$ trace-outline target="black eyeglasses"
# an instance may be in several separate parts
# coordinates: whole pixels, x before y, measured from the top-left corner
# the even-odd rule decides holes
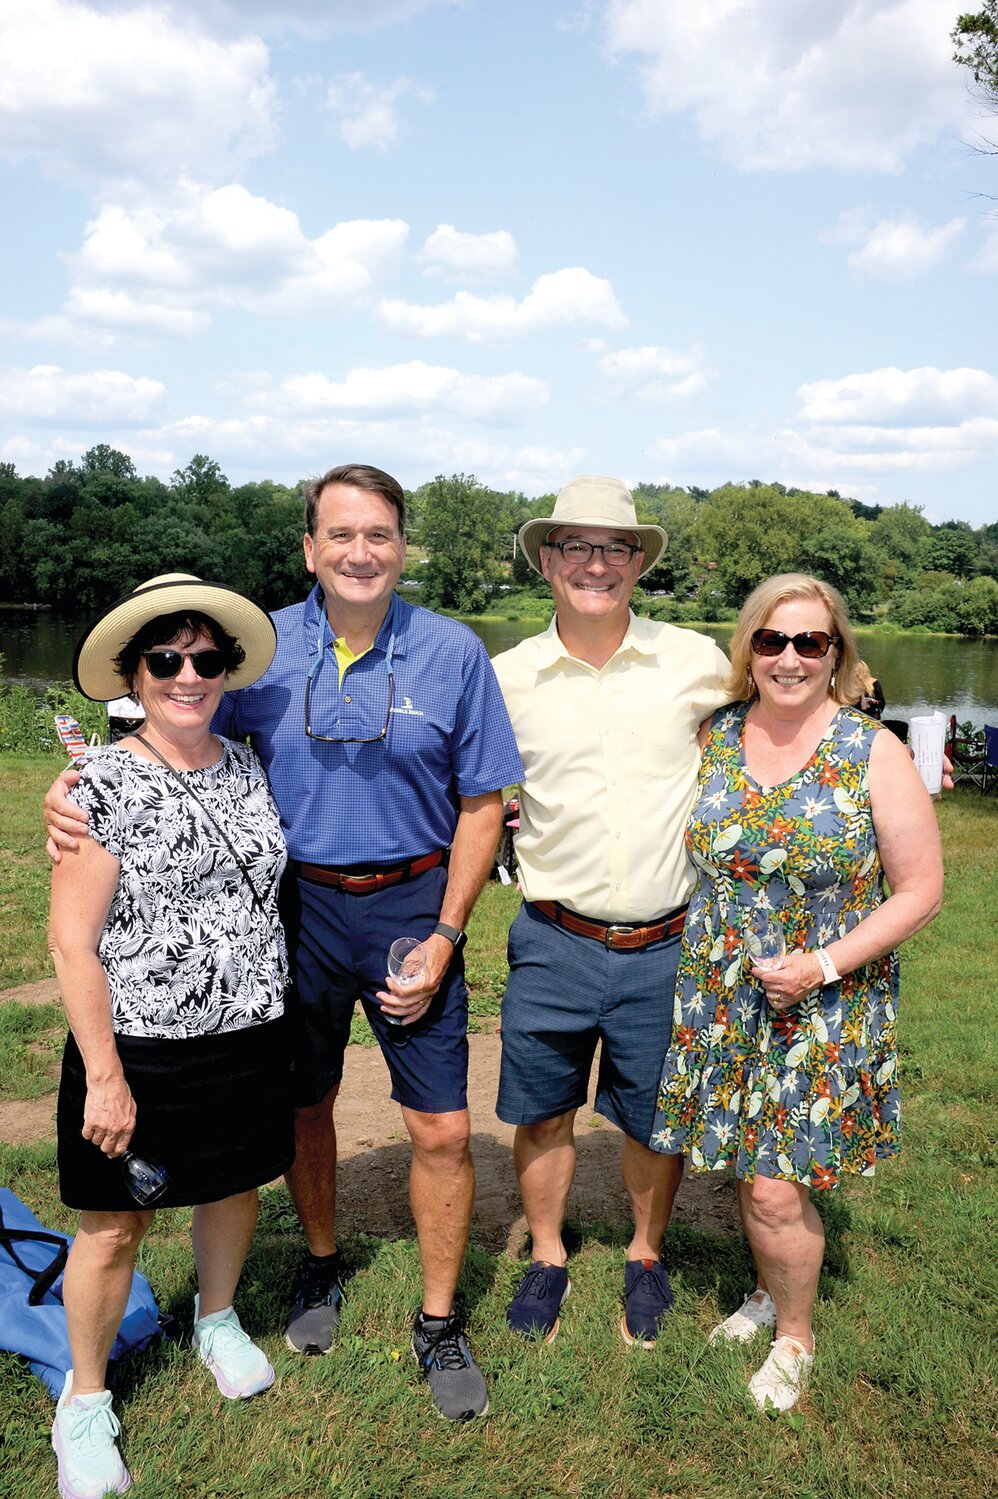
[[[765,657],[777,657],[783,653],[788,644],[792,645],[797,656],[803,659],[819,659],[826,656],[831,645],[839,643],[840,638],[823,631],[805,631],[791,637],[781,631],[763,628],[754,632],[751,638],[751,649],[757,655]]]
[[[226,672],[226,660],[223,651],[213,648],[192,652],[181,652],[173,650],[141,652],[151,676],[159,680],[167,680],[177,676],[181,670],[185,659],[190,660],[198,676],[203,679],[214,679]]]
[[[388,700],[384,725],[380,733],[372,736],[328,735],[317,733],[312,729],[310,721],[310,710],[311,676],[306,678],[305,699],[305,734],[311,739],[329,743],[353,743],[362,744],[375,743],[386,739],[390,723],[393,704],[393,671],[388,668]]]
[[[588,563],[596,551],[600,552],[605,563],[617,567],[624,567],[630,562],[636,553],[643,551],[641,546],[615,541],[604,544],[595,544],[579,539],[571,539],[564,541],[547,541],[543,545],[559,550],[565,560],[574,563]]]

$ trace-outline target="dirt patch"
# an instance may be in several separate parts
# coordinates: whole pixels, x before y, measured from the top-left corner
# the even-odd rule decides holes
[[[407,1237],[414,1233],[407,1192],[409,1157],[408,1141],[398,1106],[390,1100],[388,1073],[378,1048],[349,1047],[343,1085],[337,1103],[339,1222],[344,1233],[361,1231],[387,1238]],[[495,1116],[500,1050],[499,1034],[488,1032],[470,1035],[469,1096],[477,1186],[472,1235],[475,1241],[492,1251],[519,1250],[526,1233],[512,1159],[513,1129]],[[568,1213],[586,1222],[627,1223],[628,1206],[619,1175],[620,1133],[592,1111],[593,1076],[588,1106],[578,1112],[575,1134],[579,1159]],[[687,1178],[677,1200],[673,1222],[722,1233],[738,1230],[738,1219],[731,1184],[710,1176]],[[0,1103],[0,1141],[21,1144],[54,1139],[55,1093],[38,1100]],[[54,982],[2,992],[0,1002],[13,998],[23,1003],[44,1003],[59,999]]]

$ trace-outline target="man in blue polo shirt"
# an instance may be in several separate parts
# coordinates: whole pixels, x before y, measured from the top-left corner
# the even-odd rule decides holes
[[[295,1023],[296,1159],[287,1179],[310,1251],[300,1274],[286,1331],[289,1347],[304,1353],[327,1353],[337,1332],[344,1271],[335,1236],[335,1105],[355,1001],[360,1000],[385,1057],[413,1148],[409,1192],[423,1266],[424,1295],[413,1329],[413,1346],[440,1412],[451,1419],[469,1419],[487,1409],[487,1389],[454,1312],[454,1294],[467,1242],[474,1194],[467,1102],[467,1000],[461,951],[466,923],[491,866],[501,825],[502,787],[520,781],[522,768],[499,688],[481,642],[465,626],[409,604],[395,592],[406,556],[404,492],[392,477],[366,465],[335,467],[306,488],[305,562],[317,583],[306,601],[274,615],[279,640],[273,664],[254,689],[226,696],[213,726],[218,733],[250,740],[266,766],[291,857],[282,902],[294,983],[288,1008]],[[388,947],[403,935],[425,944],[425,972],[404,986],[386,978]]]

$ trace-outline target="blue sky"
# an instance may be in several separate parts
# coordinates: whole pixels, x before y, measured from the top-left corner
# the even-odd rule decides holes
[[[8,227],[1,246],[0,456],[31,474],[107,441],[163,479],[203,451],[232,479],[294,480],[345,460],[375,462],[412,487],[442,471],[537,495],[584,471],[703,487],[754,478],[925,508],[928,519],[996,520],[997,374],[998,162],[970,145],[997,132],[950,58],[954,7],[937,0],[288,0],[180,0],[137,6],[125,0],[0,0],[0,188]]]

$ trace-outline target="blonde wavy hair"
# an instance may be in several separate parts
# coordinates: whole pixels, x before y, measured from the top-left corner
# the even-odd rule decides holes
[[[811,575],[799,573],[772,576],[757,586],[743,604],[730,645],[731,670],[724,686],[732,699],[745,699],[758,695],[750,671],[752,634],[758,629],[763,628],[772,611],[785,602],[814,599],[826,608],[830,617],[830,633],[838,637],[838,645],[833,647],[835,659],[831,697],[840,704],[856,703],[863,692],[867,669],[861,660],[844,601],[834,587]]]

